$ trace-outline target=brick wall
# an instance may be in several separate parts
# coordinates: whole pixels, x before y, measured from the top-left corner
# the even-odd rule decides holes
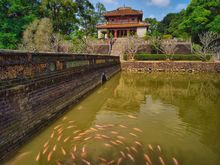
[[[220,63],[202,62],[123,62],[121,65],[123,71],[132,71],[151,72],[153,71],[158,72],[219,72],[220,74]]]
[[[68,107],[79,101],[83,97],[96,87],[102,83],[101,75],[105,74],[108,79],[116,73],[120,71],[119,57],[93,56],[80,57],[82,61],[91,58],[92,61],[96,60],[96,63],[90,64],[85,66],[68,68],[45,73],[44,72],[32,74],[32,77],[25,78],[26,74],[22,74],[21,79],[17,78],[17,81],[13,80],[8,77],[7,82],[12,82],[10,83],[1,85],[0,96],[0,160],[6,158],[24,143],[24,142],[50,123],[53,120],[68,109]],[[16,64],[22,66],[28,63],[24,64],[25,58],[21,58],[24,60],[18,60]],[[65,58],[67,55],[61,56],[56,58],[58,59]],[[51,60],[48,56],[48,63]],[[2,66],[3,67],[7,67],[6,65]]]

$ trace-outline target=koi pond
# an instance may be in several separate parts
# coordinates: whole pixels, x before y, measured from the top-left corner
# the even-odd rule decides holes
[[[123,72],[116,75],[104,85],[98,88],[91,94],[77,105],[73,106],[70,110],[54,123],[44,130],[21,148],[14,157],[4,164],[11,165],[44,165],[48,164],[67,165],[108,165],[112,164],[119,165],[148,165],[152,164],[161,165],[190,165],[194,164],[203,165],[218,165],[220,160],[220,74],[199,74],[177,73],[125,73]]]

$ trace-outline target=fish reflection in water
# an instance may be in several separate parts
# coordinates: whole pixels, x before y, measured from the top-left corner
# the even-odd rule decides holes
[[[139,142],[139,137],[144,131],[137,127],[133,128],[129,128],[128,126],[120,124],[121,125],[113,124],[97,124],[85,130],[78,129],[76,122],[72,120],[68,121],[66,117],[62,118],[65,123],[55,126],[52,131],[48,139],[44,144],[41,151],[36,155],[35,160],[37,162],[41,161],[48,162],[45,164],[53,164],[62,165],[77,164],[75,165],[82,164],[89,165],[93,164],[102,165],[109,165],[113,164],[118,165],[127,165],[132,164],[143,165],[141,164],[147,165],[156,164],[163,165],[170,164],[171,161],[173,165],[179,165],[177,158],[173,157],[168,159],[163,152],[161,145],[155,145],[155,146],[151,144],[145,145],[140,141]],[[94,156],[94,150],[96,150],[95,144],[100,145],[104,148],[100,148],[102,153],[97,156]],[[128,118],[136,119],[136,117],[132,115],[129,115]],[[127,136],[133,139],[132,142],[128,142]],[[120,132],[120,130],[127,130],[127,133],[123,132]],[[70,136],[69,130],[71,130],[71,134]]]

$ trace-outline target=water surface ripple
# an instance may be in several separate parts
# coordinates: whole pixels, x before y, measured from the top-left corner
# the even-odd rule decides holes
[[[62,164],[83,164],[87,165],[92,164],[102,164],[129,165],[135,164],[139,165],[152,164],[176,164],[191,165],[195,164],[202,165],[218,165],[220,161],[220,78],[220,74],[154,73],[149,74],[143,73],[120,73],[77,105],[72,107],[72,109],[48,128],[43,131],[17,152],[15,156],[5,164],[7,165]]]

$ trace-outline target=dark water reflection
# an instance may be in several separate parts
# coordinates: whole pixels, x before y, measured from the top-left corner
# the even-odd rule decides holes
[[[61,124],[65,125],[67,121],[72,120],[76,121],[77,129],[86,131],[96,125],[113,124],[113,127],[103,130],[103,134],[107,135],[113,139],[113,135],[108,134],[112,131],[118,131],[124,138],[123,142],[130,146],[135,140],[129,134],[133,128],[138,128],[144,132],[138,134],[138,140],[142,145],[141,152],[149,152],[149,144],[153,146],[154,150],[152,153],[148,153],[155,164],[161,164],[157,159],[161,156],[164,160],[166,164],[173,164],[172,157],[174,157],[182,164],[190,165],[192,164],[217,165],[220,161],[220,74],[186,74],[154,73],[150,74],[140,73],[122,73],[117,75],[103,86],[98,89],[91,95],[75,107],[61,119],[52,125],[20,150],[17,155],[6,164],[19,164],[26,165],[33,164],[57,164],[57,160],[63,160],[61,151],[57,151],[56,155],[49,163],[46,155],[41,156],[40,161],[35,161],[37,155],[42,149],[45,142],[50,138],[53,128],[57,125]],[[78,142],[71,141],[62,145],[68,152],[68,147],[75,145],[86,145],[89,149],[87,155],[91,162],[95,162],[96,158],[101,155],[108,157],[109,161],[118,158],[117,153],[123,149],[118,147],[111,150],[104,149],[100,143],[92,139],[88,142]],[[138,155],[135,162],[126,160],[123,164],[143,164],[139,155]],[[67,130],[64,134],[65,137],[72,136],[73,130]],[[161,146],[162,154],[155,151],[157,145]],[[57,140],[51,140],[51,146],[58,144]],[[126,126],[127,129],[118,128],[120,124]],[[136,120],[128,117],[129,115],[136,116]],[[83,164],[83,162],[78,162],[78,164]],[[68,160],[67,156],[64,160]]]

